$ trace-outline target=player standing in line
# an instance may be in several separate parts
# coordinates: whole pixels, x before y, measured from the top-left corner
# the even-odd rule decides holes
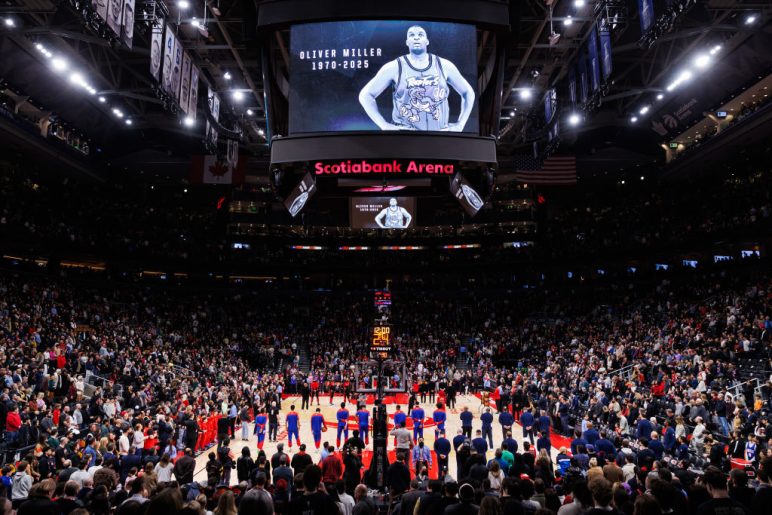
[[[361,404],[356,414],[358,421],[358,426],[360,434],[365,443],[365,445],[369,445],[369,418],[370,414],[365,405]]]
[[[257,435],[257,446],[259,450],[262,450],[263,448],[266,432],[266,425],[268,420],[265,412],[264,407],[260,407],[258,413],[255,418],[255,425],[254,434]]]
[[[318,407],[320,404],[319,396],[320,384],[318,379],[314,378],[311,382],[311,394],[310,401],[312,404],[315,397],[316,399]]]
[[[413,424],[413,440],[418,442],[418,438],[423,438],[423,426],[425,417],[425,413],[423,409],[418,403],[414,408],[411,413],[411,417]]]
[[[341,434],[345,435],[344,436],[344,441],[348,439],[348,424],[349,412],[346,408],[346,403],[342,402],[339,409],[336,414],[337,424],[337,428],[336,447],[340,448],[341,443]]]
[[[286,416],[286,421],[288,437],[288,448],[292,448],[292,436],[294,435],[298,446],[300,445],[299,434],[299,430],[300,426],[299,415],[295,411],[295,405],[290,405],[290,412]]]
[[[447,415],[442,403],[438,402],[436,405],[437,409],[433,413],[433,419],[435,423],[435,439],[439,438],[440,434],[445,432],[445,423],[447,419]]]
[[[327,429],[326,423],[321,412],[320,408],[316,408],[315,413],[311,417],[310,423],[314,442],[316,449],[319,449],[320,447],[322,432]]]

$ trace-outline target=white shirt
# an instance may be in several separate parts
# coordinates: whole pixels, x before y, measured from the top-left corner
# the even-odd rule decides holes
[[[130,443],[128,438],[125,433],[120,436],[118,441],[119,445],[119,453],[123,454],[128,453],[128,452],[130,448]]]
[[[343,494],[339,494],[339,500],[338,504],[341,514],[342,515],[352,515],[353,510],[355,503],[354,498],[344,492]]]
[[[171,482],[172,480],[173,465],[170,463],[165,467],[162,466],[160,462],[155,466],[155,471],[157,475],[157,483]]]

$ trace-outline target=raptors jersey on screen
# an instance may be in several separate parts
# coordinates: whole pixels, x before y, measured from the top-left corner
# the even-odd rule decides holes
[[[416,69],[404,55],[397,59],[398,75],[393,94],[394,106],[392,114],[393,122],[398,125],[417,130],[428,131],[439,131],[447,128],[449,115],[448,96],[449,92],[446,78],[442,68],[441,60],[433,54],[429,54],[429,63],[427,67],[422,69]]]
[[[461,74],[455,64],[427,51],[429,40],[425,29],[418,25],[412,25],[407,29],[406,42],[408,53],[384,64],[377,73],[360,91],[359,100],[365,112],[374,124],[383,130],[445,131],[462,132],[474,107],[475,94],[471,86]],[[393,92],[392,120],[388,121],[379,111],[376,99],[390,86]],[[461,97],[460,110],[456,121],[449,121],[449,103],[450,87]]]

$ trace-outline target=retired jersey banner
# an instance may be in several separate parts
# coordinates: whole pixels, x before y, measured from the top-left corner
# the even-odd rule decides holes
[[[122,0],[109,0],[107,16],[107,24],[114,33],[119,36],[121,35],[122,17],[122,12],[123,4]]]
[[[183,49],[179,39],[175,37],[175,43],[173,51],[172,70],[172,80],[170,93],[179,101],[180,97],[180,87],[182,72],[181,74],[182,66],[182,59]]]
[[[583,50],[579,55],[577,62],[579,79],[580,98],[582,103],[586,103],[588,99],[589,94],[588,75],[586,54]]]

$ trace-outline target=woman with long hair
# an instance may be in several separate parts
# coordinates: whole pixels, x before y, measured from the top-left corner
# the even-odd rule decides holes
[[[499,501],[496,497],[492,496],[484,496],[481,502],[478,514],[481,515],[502,515],[502,510],[501,505]]]
[[[237,515],[237,510],[235,502],[235,497],[232,491],[226,490],[220,495],[216,509],[214,511],[214,515]]]
[[[491,490],[497,491],[497,492],[501,490],[501,486],[504,478],[504,474],[502,470],[498,461],[493,460],[490,465],[488,476],[488,480],[490,481],[490,486]]]
[[[159,461],[156,465],[154,469],[155,475],[156,473],[158,483],[167,483],[172,481],[172,476],[173,466],[169,454],[164,453]]]

